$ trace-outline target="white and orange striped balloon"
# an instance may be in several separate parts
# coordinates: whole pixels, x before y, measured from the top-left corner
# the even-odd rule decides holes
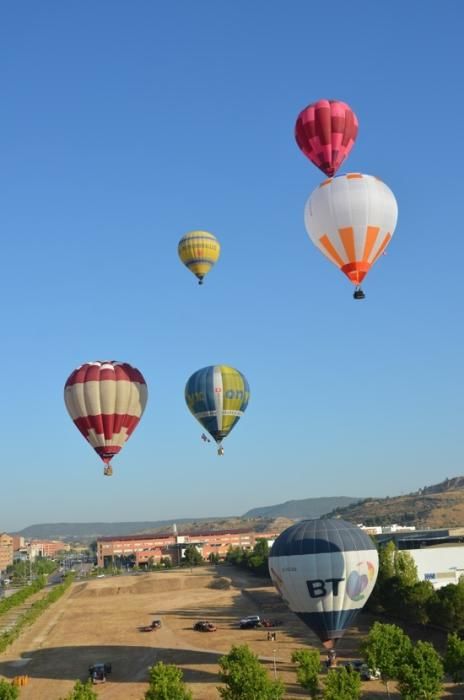
[[[64,392],[65,404],[74,424],[107,466],[104,473],[110,476],[111,472],[110,460],[119,452],[138,424],[146,405],[148,395],[146,382],[140,371],[127,363],[112,361],[96,361],[84,364],[73,371],[66,382]]]
[[[306,203],[304,215],[307,232],[312,241],[327,258],[344,272],[353,284],[359,285],[373,265],[384,252],[390,241],[396,226],[398,214],[397,202],[390,188],[376,177],[359,173],[347,173],[324,181],[311,195]]]

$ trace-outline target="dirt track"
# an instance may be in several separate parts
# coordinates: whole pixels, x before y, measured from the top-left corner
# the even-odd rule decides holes
[[[271,586],[263,586],[254,579],[227,567],[212,568],[104,578],[76,584],[10,647],[0,657],[0,675],[10,679],[16,675],[29,675],[29,684],[21,689],[21,700],[58,700],[68,694],[77,678],[86,679],[88,665],[98,661],[111,662],[114,669],[107,684],[96,686],[99,697],[111,700],[141,700],[147,687],[148,667],[159,660],[180,666],[196,700],[218,700],[218,657],[227,652],[232,644],[247,643],[266,663],[270,673],[274,674],[274,649],[277,673],[287,684],[287,699],[308,697],[298,688],[290,659],[293,650],[311,644],[319,648],[318,640],[282,604]],[[267,630],[239,630],[236,621],[242,616],[255,613],[283,620],[285,626],[277,629],[277,642],[267,641]],[[349,658],[358,657],[357,645],[366,631],[368,619],[355,629],[340,643],[339,656]],[[364,684],[366,698],[386,698],[381,683],[369,682]],[[194,632],[192,626],[198,619],[209,619],[218,626],[215,633]],[[150,623],[154,617],[162,620],[162,629],[152,632],[139,632],[138,627]]]

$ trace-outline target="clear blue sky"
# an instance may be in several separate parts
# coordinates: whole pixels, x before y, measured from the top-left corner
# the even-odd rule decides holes
[[[9,0],[0,8],[0,292],[2,377],[0,411],[0,532],[39,522],[154,519],[240,514],[252,507],[303,497],[395,495],[463,473],[463,181],[462,2],[344,2],[250,0],[155,3],[116,0],[22,3]],[[353,302],[351,283],[312,246],[302,223],[305,200],[324,177],[300,152],[292,137],[296,116],[304,106],[324,96],[348,101],[360,119],[359,137],[344,169],[379,175],[397,195],[400,222],[389,250],[366,279],[366,302]],[[114,463],[115,477],[104,479],[100,461],[74,427],[63,406],[63,385],[70,372],[82,362],[107,358],[128,361],[141,369],[149,385],[149,403],[141,424]],[[252,394],[247,413],[227,439],[223,459],[200,441],[201,428],[184,405],[184,383],[197,368],[216,363],[232,364],[248,377]],[[195,227],[212,231],[222,243],[222,257],[201,288],[177,259],[177,241]]]

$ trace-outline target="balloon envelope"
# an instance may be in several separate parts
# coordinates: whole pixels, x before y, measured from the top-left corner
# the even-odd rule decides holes
[[[244,375],[235,368],[225,365],[216,365],[202,368],[194,373],[187,382],[185,389],[185,397],[188,408],[214,440],[219,443],[228,435],[243,414],[247,407],[250,395],[249,385]]]
[[[295,137],[298,145],[305,155],[328,176],[333,176],[352,149],[358,132],[358,121],[356,115],[346,103],[340,101],[323,99],[306,107],[298,116],[295,128]]]
[[[145,408],[147,397],[147,386],[141,372],[127,363],[112,361],[97,361],[83,364],[72,372],[65,384],[64,397],[67,409],[76,427],[95,450],[105,464],[109,464],[111,458],[119,452],[138,424]]]
[[[327,648],[332,648],[352,623],[372,592],[378,573],[378,554],[371,538],[358,527],[340,519],[304,520],[285,530],[275,541],[269,554],[269,571],[274,584],[282,597],[292,610],[320,639]]]
[[[376,177],[359,173],[349,173],[325,181],[311,194],[306,204],[304,214],[305,225],[310,239],[331,262],[341,269],[354,285],[360,284],[372,266],[385,251],[395,230],[398,214],[396,199],[388,186]]]
[[[178,245],[178,253],[181,260],[192,273],[199,279],[199,283],[202,284],[203,279],[217,261],[220,254],[220,246],[219,242],[214,235],[205,231],[197,230],[185,234],[181,239]]]

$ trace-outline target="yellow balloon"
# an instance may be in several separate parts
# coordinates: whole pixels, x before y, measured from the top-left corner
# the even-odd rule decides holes
[[[208,232],[200,230],[195,230],[184,235],[179,242],[178,247],[178,253],[180,258],[183,263],[199,280],[199,284],[203,284],[203,279],[220,257],[220,246],[219,242],[214,235]]]

